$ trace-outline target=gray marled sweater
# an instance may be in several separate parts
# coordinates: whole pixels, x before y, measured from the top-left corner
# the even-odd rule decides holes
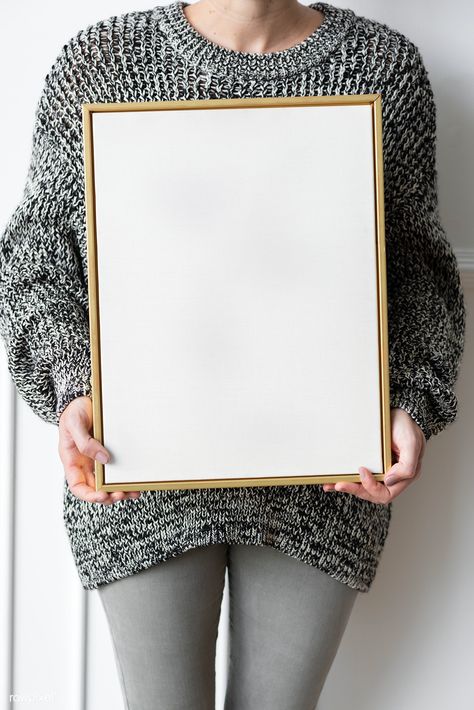
[[[456,259],[439,219],[435,162],[436,109],[428,75],[417,46],[404,35],[386,25],[326,3],[312,3],[326,15],[323,24],[304,41],[284,51],[260,54],[231,51],[209,40],[195,30],[183,14],[183,1],[110,17],[83,28],[63,45],[46,77],[35,115],[31,160],[22,198],[6,225],[0,243],[0,325],[11,375],[21,396],[41,419],[54,424],[71,399],[91,392],[81,103],[300,95],[382,93],[389,330],[390,406],[404,408],[422,428],[427,439],[454,421],[457,411],[455,385],[464,344],[465,308]],[[221,542],[270,545],[325,572],[355,589],[369,591],[389,528],[393,504],[375,504],[341,492],[325,494],[320,485],[304,485],[144,491],[139,499],[122,500],[110,505],[84,502],[73,495],[64,481],[64,521],[82,585],[88,590],[161,562],[192,547]]]

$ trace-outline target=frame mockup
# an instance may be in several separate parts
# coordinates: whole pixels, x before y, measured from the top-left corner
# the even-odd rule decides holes
[[[391,464],[387,303],[384,218],[381,94],[83,104],[83,121],[90,335],[92,364],[93,434],[113,456],[107,466],[95,461],[96,490],[132,490],[304,484],[360,480],[358,466],[367,466],[380,481]]]

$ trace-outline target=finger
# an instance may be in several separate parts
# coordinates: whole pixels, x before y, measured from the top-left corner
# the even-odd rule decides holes
[[[80,465],[73,463],[65,467],[66,476],[70,490],[79,498],[87,502],[110,504],[128,497],[127,492],[119,491],[110,492],[102,490],[96,491],[95,486],[95,474],[89,469],[84,470]]]
[[[110,461],[110,454],[106,448],[96,439],[90,433],[87,426],[87,420],[81,417],[73,419],[69,424],[68,430],[79,452],[93,460],[97,460],[101,463],[105,464]]]
[[[360,467],[359,472],[361,479],[362,486],[357,482],[343,481],[324,485],[332,486],[332,488],[322,487],[326,490],[334,490],[351,493],[361,498],[375,502],[385,502],[387,499],[387,490],[383,483],[378,482],[370,470],[364,467]]]
[[[361,482],[363,486],[373,500],[377,500],[379,502],[385,502],[388,500],[387,495],[387,487],[381,482],[377,481],[372,472],[367,467],[361,466],[358,470],[361,477]]]
[[[412,479],[405,479],[387,488],[384,483],[377,481],[370,470],[360,466],[361,481],[365,481],[365,485],[354,482],[343,481],[334,483],[329,483],[323,484],[323,490],[349,493],[355,495],[360,498],[372,502],[386,504],[395,498],[408,486]],[[363,471],[369,472],[366,480]]]
[[[420,452],[416,444],[411,443],[402,448],[398,462],[399,470],[399,475],[403,478],[408,478],[414,476],[417,466]]]
[[[362,484],[356,483],[341,482],[336,484],[336,490],[342,490],[340,491],[351,493],[364,500],[367,500],[374,503],[379,503],[386,504],[390,499],[390,492],[385,487],[371,494]]]
[[[391,501],[398,496],[402,492],[411,484],[413,479],[403,479],[398,482],[394,484],[389,487],[384,486],[388,494],[387,502]]]
[[[398,495],[410,484],[413,479],[413,476],[403,478],[388,487],[385,485],[385,481],[380,482],[375,478],[370,470],[365,467],[360,467],[359,470],[361,476],[361,480],[364,487],[369,493],[373,502],[378,502],[387,503]],[[421,464],[419,461],[419,467]]]
[[[410,483],[412,479],[402,479],[388,487],[385,485],[385,481],[377,481],[370,470],[365,467],[360,467],[359,471],[361,475],[361,479],[364,486],[370,493],[372,502],[382,503],[386,504],[399,495]]]
[[[87,484],[91,489],[96,490],[96,476],[94,470],[86,467],[85,475],[85,479]],[[107,494],[109,502],[115,502],[119,500],[123,499],[127,497],[125,492],[110,491],[100,491]]]
[[[364,487],[359,483],[340,482],[342,483],[337,483],[335,490],[342,493],[349,493],[363,500],[367,500],[371,503],[378,503],[384,505],[386,505],[399,495],[409,485],[409,481],[401,481],[397,483],[389,488],[385,488],[386,493],[375,498],[367,493]]]
[[[391,487],[398,482],[407,480],[412,481],[415,477],[418,464],[417,460],[412,466],[407,464],[401,460],[393,465],[386,473],[384,480],[384,484],[389,487]]]
[[[384,484],[390,486],[402,480],[411,480],[415,477],[418,464],[422,454],[422,447],[420,448],[418,440],[414,437],[409,437],[401,443],[397,462],[388,470],[384,478]]]
[[[87,502],[108,503],[113,502],[109,495],[106,491],[96,491],[94,487],[88,484],[86,477],[86,475],[79,466],[72,464],[67,467],[66,474],[66,478],[68,486],[72,493],[77,497]]]
[[[345,492],[353,494],[359,497],[367,500],[371,499],[370,494],[366,490],[361,484],[357,482],[343,481],[336,481],[338,482],[323,484],[323,491],[330,491]]]
[[[380,493],[377,497],[371,496],[361,484],[348,482],[337,482],[335,490],[337,491],[354,494],[357,497],[374,503],[386,505],[399,495],[409,485],[410,481],[402,481],[388,488],[384,486],[384,491]]]
[[[334,490],[338,492],[348,493],[365,500],[370,500],[371,498],[370,494],[369,494],[360,483],[346,481],[336,482]]]
[[[89,487],[95,490],[96,484],[96,477],[94,471],[88,468],[86,468],[84,472],[85,476],[85,481]],[[121,499],[138,498],[141,492],[138,491],[122,491],[122,497],[118,496],[111,496],[111,502]],[[107,493],[118,493],[116,492],[110,492],[104,491]]]
[[[140,492],[130,491],[118,491],[110,492],[101,490],[96,492],[96,479],[94,470],[87,466],[82,466],[77,463],[77,450],[74,448],[61,449],[61,458],[70,490],[79,498],[88,502],[93,502],[110,504],[120,500],[139,497]]]
[[[96,491],[85,483],[77,482],[77,483],[69,486],[72,493],[77,497],[86,502],[94,503],[109,504],[115,502],[110,497],[106,491]]]
[[[390,492],[384,484],[378,481],[370,470],[365,467],[359,467],[359,472],[361,479],[361,484],[348,482],[339,482],[335,485],[336,490],[351,493],[362,499],[368,500],[372,502],[385,504],[389,502],[391,498]]]

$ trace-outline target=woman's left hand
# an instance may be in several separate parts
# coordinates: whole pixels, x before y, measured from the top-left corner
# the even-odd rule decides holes
[[[351,493],[363,499],[376,503],[388,504],[420,476],[422,459],[426,449],[426,440],[422,430],[407,412],[400,408],[391,408],[392,450],[398,461],[387,471],[383,481],[378,481],[369,469],[362,466],[358,468],[362,483],[345,481],[323,484],[323,491],[335,491]]]

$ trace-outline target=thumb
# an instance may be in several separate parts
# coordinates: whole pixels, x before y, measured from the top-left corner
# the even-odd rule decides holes
[[[107,449],[96,439],[92,435],[92,428],[91,407],[83,404],[78,400],[75,410],[67,420],[66,425],[69,433],[79,451],[90,458],[104,464],[109,462],[111,457]]]
[[[406,457],[400,456],[399,461],[388,470],[383,482],[388,486],[393,485],[401,481],[415,477],[417,463],[416,456],[409,455]]]

